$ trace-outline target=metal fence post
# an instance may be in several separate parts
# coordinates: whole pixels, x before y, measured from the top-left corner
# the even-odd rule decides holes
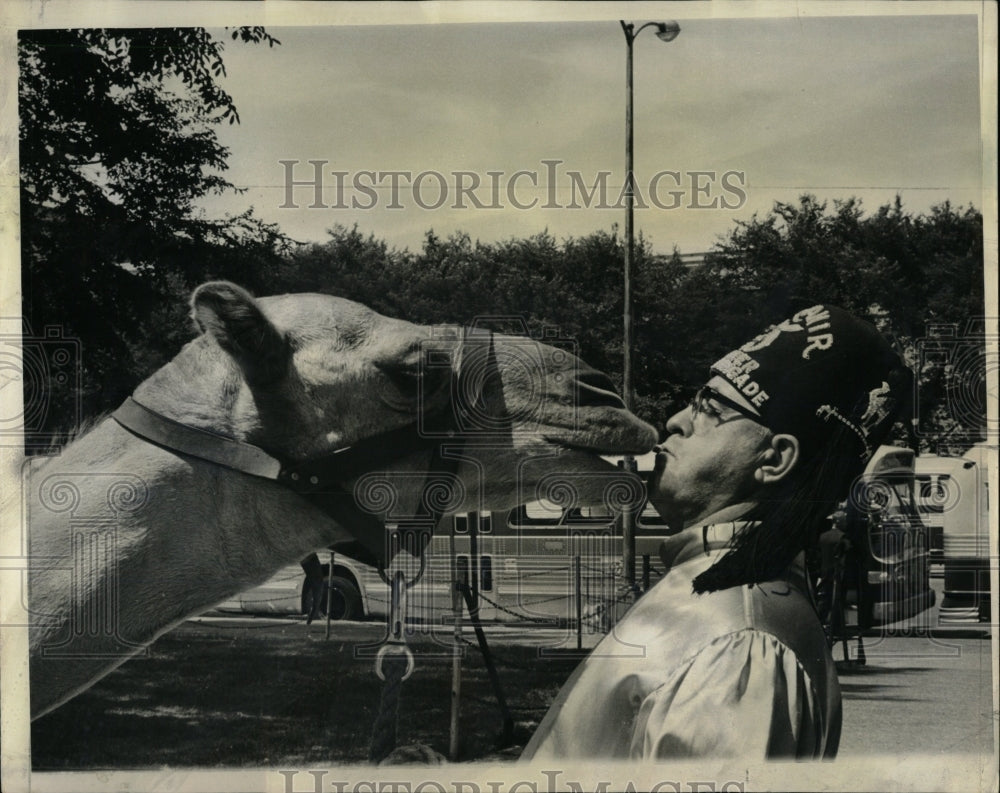
[[[576,612],[577,634],[577,649],[582,651],[582,603],[581,580],[581,560],[579,555],[574,556],[575,574],[575,596]]]

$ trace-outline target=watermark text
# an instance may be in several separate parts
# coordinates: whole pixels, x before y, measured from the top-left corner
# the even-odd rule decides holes
[[[738,210],[748,202],[746,173],[742,171],[660,169],[642,181],[633,177],[615,180],[611,171],[602,170],[593,175],[559,167],[565,162],[557,159],[542,160],[537,168],[509,172],[502,170],[475,171],[347,170],[332,168],[328,160],[278,160],[283,170],[284,201],[278,207],[283,209],[374,210],[402,210],[414,207],[429,211],[445,208],[455,210],[624,209],[631,194],[636,209],[672,210],[677,209]]]

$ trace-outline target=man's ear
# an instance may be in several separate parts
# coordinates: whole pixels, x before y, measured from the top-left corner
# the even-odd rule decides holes
[[[287,339],[264,315],[255,299],[244,289],[230,282],[220,281],[205,283],[196,289],[191,298],[193,318],[201,332],[211,336],[240,366],[248,383],[252,385],[265,385],[281,378],[287,371],[290,355]]]
[[[765,485],[776,483],[784,479],[795,467],[799,459],[800,450],[797,438],[788,434],[776,434],[770,438],[769,445],[762,454],[762,460],[755,472],[755,477],[759,484]]]

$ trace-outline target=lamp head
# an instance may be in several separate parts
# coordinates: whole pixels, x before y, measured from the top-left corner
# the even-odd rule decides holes
[[[669,42],[675,39],[679,34],[681,30],[679,24],[675,21],[657,23],[656,28],[656,34],[659,39],[665,42]]]

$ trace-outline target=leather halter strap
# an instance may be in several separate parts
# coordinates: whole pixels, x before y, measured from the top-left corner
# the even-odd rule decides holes
[[[206,430],[189,426],[154,411],[129,397],[111,416],[115,421],[134,435],[162,448],[216,464],[236,471],[279,482],[316,505],[352,532],[368,554],[382,560],[391,553],[384,547],[385,525],[377,517],[358,508],[352,493],[344,487],[344,481],[375,470],[413,452],[430,451],[432,455],[425,479],[425,488],[436,474],[454,471],[457,458],[445,458],[441,452],[441,444],[459,444],[460,438],[448,439],[455,434],[454,399],[450,400],[441,413],[423,417],[417,422],[364,439],[315,459],[284,463],[259,447]],[[493,347],[492,333],[484,330],[465,328],[461,340],[457,360],[452,368],[451,389],[460,393],[468,390],[461,377],[466,345],[475,342]],[[424,509],[425,514],[414,515],[411,525],[430,532],[441,516]],[[482,380],[474,383],[471,404],[479,405]]]
[[[152,410],[130,397],[111,415],[116,422],[137,436],[160,447],[220,465],[238,471],[267,479],[277,480],[282,469],[281,462],[258,447],[205,430],[183,424]]]
[[[413,423],[364,439],[353,445],[337,449],[319,458],[293,463],[283,463],[259,447],[206,430],[187,425],[165,416],[128,397],[110,416],[120,425],[135,435],[155,445],[247,474],[288,484],[294,490],[304,493],[329,489],[330,485],[372,470],[408,454],[431,448],[432,442],[422,435],[417,425]]]

